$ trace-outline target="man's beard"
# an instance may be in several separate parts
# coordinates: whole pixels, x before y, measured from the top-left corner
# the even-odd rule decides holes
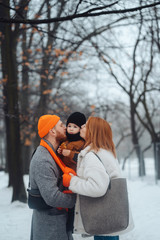
[[[56,141],[58,142],[62,142],[66,140],[67,139],[66,135],[61,133],[58,131],[57,132]]]

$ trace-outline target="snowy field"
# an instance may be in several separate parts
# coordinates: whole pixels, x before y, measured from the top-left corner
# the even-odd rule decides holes
[[[124,235],[120,236],[120,240],[156,240],[160,239],[160,183],[155,184],[154,173],[154,169],[153,162],[149,158],[146,162],[147,168],[147,176],[144,178],[138,178],[138,174],[136,161],[132,161],[126,168],[124,174],[128,180],[128,188],[130,203],[135,225],[135,228],[131,232]],[[17,201],[11,204],[12,188],[7,188],[8,180],[8,176],[4,172],[0,172],[0,240],[29,240],[30,236],[30,230],[32,210],[30,210],[26,204],[21,203]],[[84,239],[93,240],[93,238],[82,238],[81,236],[75,235],[73,239],[78,240]],[[28,176],[24,176],[24,180],[27,188],[28,180]]]

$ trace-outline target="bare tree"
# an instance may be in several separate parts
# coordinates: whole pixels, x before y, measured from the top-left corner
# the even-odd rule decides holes
[[[20,142],[20,130],[19,117],[18,94],[18,88],[16,58],[16,49],[17,45],[16,40],[18,36],[19,32],[19,25],[16,26],[14,30],[12,30],[12,26],[1,23],[0,27],[2,35],[1,46],[2,71],[3,73],[3,84],[4,104],[4,108],[6,128],[6,139],[7,143],[6,150],[8,168],[9,176],[9,185],[13,185],[13,192],[12,201],[19,200],[25,202],[26,200],[26,193],[24,187],[22,169],[21,153]],[[9,9],[4,7],[3,8],[3,4],[0,9],[1,13],[1,16],[10,17]],[[3,3],[9,5],[9,1],[0,1]]]
[[[137,123],[137,119],[149,133],[151,137],[151,141],[156,143],[156,149],[159,144],[159,131],[156,130],[156,126],[155,122],[156,116],[156,110],[151,104],[149,100],[151,99],[149,96],[159,91],[158,83],[153,72],[157,71],[157,60],[159,61],[156,53],[155,42],[158,47],[157,43],[159,40],[156,36],[154,29],[156,25],[158,31],[157,24],[157,15],[158,9],[154,10],[147,10],[144,15],[141,11],[137,18],[138,22],[137,26],[138,26],[137,32],[135,31],[134,37],[135,41],[132,52],[125,51],[125,46],[122,47],[122,44],[115,48],[114,52],[108,51],[102,51],[100,46],[94,41],[92,43],[96,50],[98,55],[101,60],[105,65],[108,73],[115,81],[124,93],[128,95],[130,103],[130,115],[132,135],[132,139],[139,161],[139,174],[142,175],[145,173],[143,156],[143,152],[140,146],[139,141],[140,137],[138,133]],[[152,99],[152,101],[156,101],[158,99]],[[121,56],[121,60],[117,55]],[[140,0],[140,5],[142,2]],[[135,40],[135,35],[137,37]],[[160,162],[158,158],[158,163]],[[156,16],[153,14],[156,13]],[[157,150],[156,153],[157,156]]]
[[[21,143],[23,147],[23,156],[28,156],[33,137],[35,139],[35,132],[38,118],[41,114],[54,112],[58,113],[64,110],[64,116],[71,111],[70,106],[75,110],[75,105],[71,100],[71,90],[65,89],[65,82],[71,83],[75,77],[80,78],[80,74],[86,71],[85,67],[79,68],[74,63],[79,63],[81,58],[85,63],[90,60],[88,56],[89,50],[85,47],[84,43],[89,44],[93,52],[91,59],[94,54],[93,48],[97,50],[98,55],[103,61],[108,68],[110,75],[116,80],[119,85],[128,95],[130,99],[131,113],[131,123],[134,142],[138,154],[139,138],[136,126],[138,116],[140,123],[139,107],[144,106],[143,101],[144,95],[141,90],[141,97],[137,98],[139,87],[141,83],[140,79],[137,80],[136,70],[140,68],[137,63],[138,49],[142,40],[142,33],[141,29],[144,22],[140,21],[139,28],[139,33],[132,56],[129,60],[133,62],[132,75],[128,73],[124,66],[116,62],[115,66],[123,73],[126,80],[129,84],[129,88],[122,82],[118,78],[112,65],[114,57],[100,49],[96,41],[101,34],[103,43],[108,40],[107,35],[112,34],[111,29],[116,29],[122,26],[121,22],[129,17],[131,22],[125,22],[126,26],[133,24],[133,20],[139,21],[135,18],[135,12],[140,11],[140,13],[144,11],[143,9],[152,9],[160,3],[154,1],[147,5],[145,3],[136,7],[120,9],[117,1],[84,1],[55,1],[45,0],[37,7],[33,9],[34,0],[30,1],[8,1],[1,0],[0,3],[0,25],[1,53],[3,77],[4,107],[7,137],[7,159],[10,181],[14,188],[13,200],[20,200],[24,201],[25,197],[22,175]],[[110,22],[102,21],[102,25],[98,20],[97,16],[105,17],[109,14],[113,16]],[[103,111],[105,118],[107,113],[106,104],[103,104],[100,111]],[[90,64],[88,68],[89,71],[93,70],[94,66]],[[27,174],[28,161],[24,167]],[[85,102],[87,111],[90,112],[89,107]],[[151,67],[147,78],[149,78],[152,69]],[[158,40],[154,35],[154,40],[157,44]],[[156,22],[158,25],[158,17],[156,17]],[[32,15],[31,19],[27,19]],[[93,16],[95,20],[92,22]],[[77,97],[79,96],[76,90]],[[148,80],[146,82],[148,87]],[[33,12],[30,11],[31,7]],[[140,18],[143,17],[139,14]]]
[[[115,14],[121,14],[131,12],[140,11],[147,8],[153,7],[160,4],[160,2],[154,2],[150,4],[144,4],[142,7],[141,5],[137,7],[134,8],[122,9],[117,10],[115,9],[108,11],[103,11],[103,10],[112,6],[118,3],[118,1],[115,1],[111,4],[107,5],[102,1],[99,3],[104,5],[100,6],[95,3],[96,4],[94,4],[91,3],[86,11],[83,11],[79,13],[77,13],[78,7],[83,4],[83,8],[86,8],[86,2],[84,1],[79,1],[78,5],[77,5],[73,14],[62,17],[57,17],[49,19],[38,20],[32,19],[34,20],[26,19],[14,19],[2,17],[0,18],[0,22],[7,23],[15,23],[34,24],[40,24],[58,22],[70,21],[74,19],[81,18],[95,17],[97,16]],[[1,5],[5,6],[8,4],[4,4],[2,0],[2,2]],[[94,7],[95,8],[91,8],[93,4]]]

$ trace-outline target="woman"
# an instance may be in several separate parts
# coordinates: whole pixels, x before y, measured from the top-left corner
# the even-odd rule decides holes
[[[109,185],[109,178],[115,178],[122,177],[121,171],[116,156],[115,147],[112,138],[112,131],[109,123],[102,119],[98,117],[90,117],[87,122],[87,124],[81,127],[80,135],[85,141],[85,145],[83,149],[78,156],[77,171],[77,176],[71,176],[69,185],[69,189],[73,192],[78,194],[93,197],[98,197],[103,196],[106,192]],[[85,234],[85,233],[80,214],[79,197],[77,194],[77,198],[75,210],[74,233],[78,233]],[[113,236],[98,236],[94,236],[94,240],[118,240],[120,236],[114,236],[119,234],[113,234]],[[96,153],[98,156],[97,158]],[[101,160],[100,162],[99,157]]]
[[[75,209],[74,233],[81,234],[86,234],[83,226],[81,217],[80,212],[79,199],[79,195],[83,195],[91,197],[98,197],[103,196],[106,192],[108,188],[109,184],[109,178],[115,178],[122,177],[121,170],[118,161],[116,157],[115,147],[112,138],[112,131],[109,123],[102,119],[98,117],[90,117],[85,125],[81,126],[80,135],[85,141],[84,149],[80,152],[78,156],[77,169],[77,176],[70,175],[66,180],[68,181],[67,185],[71,191],[78,194]],[[94,240],[119,240],[119,232],[114,234],[109,234],[113,236],[94,236]],[[130,213],[129,215],[129,225],[126,230],[120,232],[122,233],[130,231],[133,227],[133,222]],[[96,153],[98,156],[97,158]],[[100,162],[99,157],[101,160]]]

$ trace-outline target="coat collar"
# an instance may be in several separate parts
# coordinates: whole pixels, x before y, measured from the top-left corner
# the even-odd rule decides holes
[[[89,152],[90,146],[88,146],[82,150],[81,151],[79,154],[79,157],[82,158]]]

